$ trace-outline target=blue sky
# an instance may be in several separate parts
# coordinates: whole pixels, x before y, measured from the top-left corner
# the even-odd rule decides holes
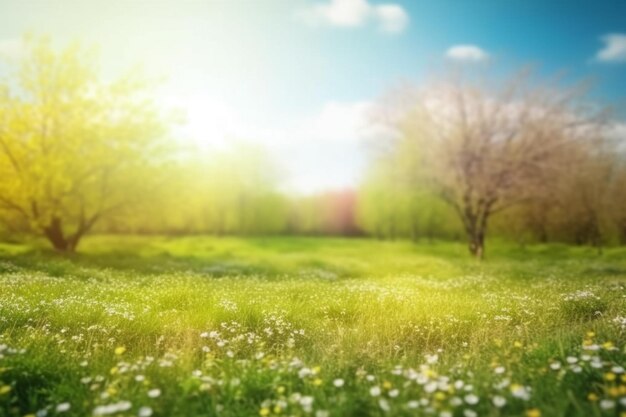
[[[420,83],[450,65],[481,66],[503,74],[525,64],[535,64],[541,74],[549,75],[564,70],[570,79],[592,78],[596,83],[595,98],[617,102],[626,98],[626,1],[538,0],[383,0],[250,0],[198,1],[0,0],[0,54],[19,55],[21,35],[27,31],[52,35],[60,44],[77,38],[100,47],[103,71],[111,75],[140,62],[150,74],[168,76],[159,97],[167,105],[179,106],[188,113],[188,124],[180,134],[204,146],[225,146],[234,139],[257,142],[271,150],[289,174],[286,186],[302,192],[356,185],[366,163],[367,116],[378,97],[402,79]]]

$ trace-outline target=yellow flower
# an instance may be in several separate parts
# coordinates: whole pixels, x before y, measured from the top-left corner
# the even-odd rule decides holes
[[[270,413],[270,412],[269,408],[265,407],[264,407],[260,409],[259,414],[260,416],[264,417],[269,415]]]
[[[312,368],[312,372],[313,374],[317,374],[321,371],[321,367],[320,366],[316,366]]]
[[[594,402],[598,400],[599,399],[597,395],[594,393],[589,393],[587,397],[588,400],[592,402]]]
[[[607,341],[602,345],[604,349],[609,350],[613,348],[614,346],[614,345],[611,341]]]
[[[591,331],[588,331],[586,335],[587,335],[588,338],[592,338],[595,337],[595,332]]]
[[[441,401],[445,400],[446,396],[444,392],[439,391],[435,393],[434,398],[439,401]]]
[[[539,409],[535,408],[534,408],[526,411],[526,416],[529,417],[541,417],[541,412]]]
[[[119,369],[118,368],[116,365],[115,367],[111,368],[110,373],[112,375],[113,375],[117,374]]]
[[[0,395],[6,394],[11,391],[11,386],[7,385],[2,385],[4,386],[0,386]]]
[[[604,378],[605,380],[610,382],[611,381],[615,381],[616,377],[616,375],[615,374],[611,372],[608,372],[604,374]]]
[[[616,387],[613,387],[609,388],[608,392],[611,397],[618,397],[620,393],[620,390]]]
[[[123,346],[119,346],[115,348],[114,353],[117,355],[122,355],[126,350],[127,349]]]
[[[514,347],[519,348],[521,348],[523,346],[522,342],[518,341],[515,341],[514,343]]]
[[[276,388],[276,392],[279,394],[283,394],[285,391],[285,387],[283,386],[279,386]]]
[[[391,382],[387,381],[384,381],[382,385],[383,385],[383,388],[388,390],[392,388],[392,386]]]
[[[313,385],[318,386],[322,385],[322,379],[318,378],[317,378],[313,381]]]

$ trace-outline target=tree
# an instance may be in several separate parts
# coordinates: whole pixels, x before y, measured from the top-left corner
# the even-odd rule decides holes
[[[519,203],[531,200],[560,175],[567,174],[560,170],[563,159],[571,154],[568,149],[576,144],[601,140],[600,130],[604,112],[584,100],[584,90],[579,86],[563,88],[552,85],[534,85],[527,73],[513,77],[503,84],[489,85],[456,79],[421,92],[417,101],[398,126],[400,137],[398,154],[410,161],[406,175],[418,186],[427,187],[453,208],[462,222],[467,237],[470,254],[478,258],[483,258],[485,239],[490,218],[495,214]]]
[[[25,55],[14,69],[13,77],[1,84],[0,111],[0,198],[1,213],[5,221],[22,221],[29,230],[46,237],[57,251],[74,252],[81,239],[101,219],[127,209],[144,195],[151,173],[156,168],[163,138],[167,130],[166,125],[148,95],[148,85],[134,71],[112,82],[104,83],[99,77],[93,54],[76,43],[56,52],[48,38],[25,38]]]

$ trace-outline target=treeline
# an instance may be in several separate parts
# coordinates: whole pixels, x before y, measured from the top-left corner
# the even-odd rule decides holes
[[[239,142],[226,149],[218,150],[200,150],[183,146],[177,149],[177,159],[162,167],[159,174],[160,178],[149,198],[135,206],[133,211],[110,217],[102,221],[94,230],[106,233],[251,235],[284,234],[327,235],[358,235],[363,233],[356,222],[356,193],[352,190],[340,190],[323,192],[311,195],[293,196],[281,189],[281,182],[284,178],[279,165],[262,147],[251,143]]]
[[[3,63],[2,72],[8,75],[0,83],[0,219],[5,237],[14,237],[29,233],[45,237],[57,251],[74,251],[87,232],[195,234],[208,233],[217,235],[286,234],[371,236],[383,239],[465,239],[473,256],[483,257],[487,232],[523,242],[561,242],[598,245],[626,243],[626,162],[623,124],[616,123],[606,107],[588,97],[584,88],[537,80],[525,72],[506,80],[485,82],[472,78],[453,77],[419,88],[404,86],[381,98],[371,119],[384,134],[371,144],[371,162],[361,184],[354,190],[331,191],[307,196],[290,194],[281,188],[284,171],[262,148],[242,142],[223,150],[196,149],[175,140],[173,130],[178,118],[161,109],[154,100],[153,85],[134,70],[115,80],[104,81],[90,52],[76,43],[58,52],[46,38],[28,38],[22,61]]]

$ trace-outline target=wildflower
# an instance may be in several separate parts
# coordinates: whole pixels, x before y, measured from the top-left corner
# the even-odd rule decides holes
[[[391,411],[390,410],[390,406],[387,400],[386,400],[382,398],[379,401],[379,407],[385,412]]]
[[[11,386],[7,385],[2,385],[4,386],[0,386],[0,395],[2,395],[6,394],[11,391]]]
[[[147,406],[142,406],[144,407],[140,407],[138,411],[138,417],[149,417],[151,416],[153,412],[152,408]]]
[[[344,380],[340,378],[338,378],[333,381],[333,385],[338,388],[345,386],[344,385]]]
[[[517,398],[522,399],[528,401],[530,398],[529,388],[522,386],[518,384],[512,384],[510,388],[512,395]]]
[[[419,407],[419,402],[415,400],[412,400],[407,403],[407,407],[411,409],[415,409]]]
[[[593,393],[589,393],[587,397],[588,400],[592,402],[598,401],[599,398],[597,394]]]
[[[428,355],[425,355],[426,360],[428,364],[432,364],[437,363],[437,362],[439,358],[437,354],[430,355],[426,354]]]
[[[315,417],[329,417],[330,415],[329,411],[325,410],[317,410],[315,414]]]
[[[127,349],[123,346],[117,346],[114,351],[115,355],[122,355],[126,350]]]
[[[467,404],[474,405],[478,403],[479,401],[479,397],[473,394],[469,394],[465,396],[464,399]]]
[[[611,372],[608,372],[604,374],[604,379],[607,381],[612,382],[610,381],[615,381],[616,377],[616,375],[615,374]]]
[[[266,407],[262,407],[259,412],[259,415],[263,417],[268,416],[270,413],[270,409]]]
[[[148,397],[152,398],[156,398],[160,396],[161,394],[161,390],[157,388],[156,388],[148,391]]]
[[[535,408],[534,408],[526,411],[526,416],[529,417],[541,417],[541,412],[539,409]]]
[[[70,403],[66,402],[65,403],[61,403],[56,406],[56,412],[58,412],[59,413],[68,411],[71,407]]]
[[[388,392],[389,397],[394,398],[398,396],[399,394],[399,390],[397,389],[393,389]]]
[[[370,388],[370,395],[374,397],[376,397],[380,395],[381,393],[381,388],[378,386],[374,386]]]
[[[611,409],[615,407],[615,401],[607,399],[602,399],[599,404],[602,409],[606,410]]]
[[[478,414],[473,410],[469,409],[465,409],[463,413],[464,417],[477,417]]]
[[[501,396],[494,396],[492,400],[493,405],[498,408],[501,408],[506,405],[507,399]]]

